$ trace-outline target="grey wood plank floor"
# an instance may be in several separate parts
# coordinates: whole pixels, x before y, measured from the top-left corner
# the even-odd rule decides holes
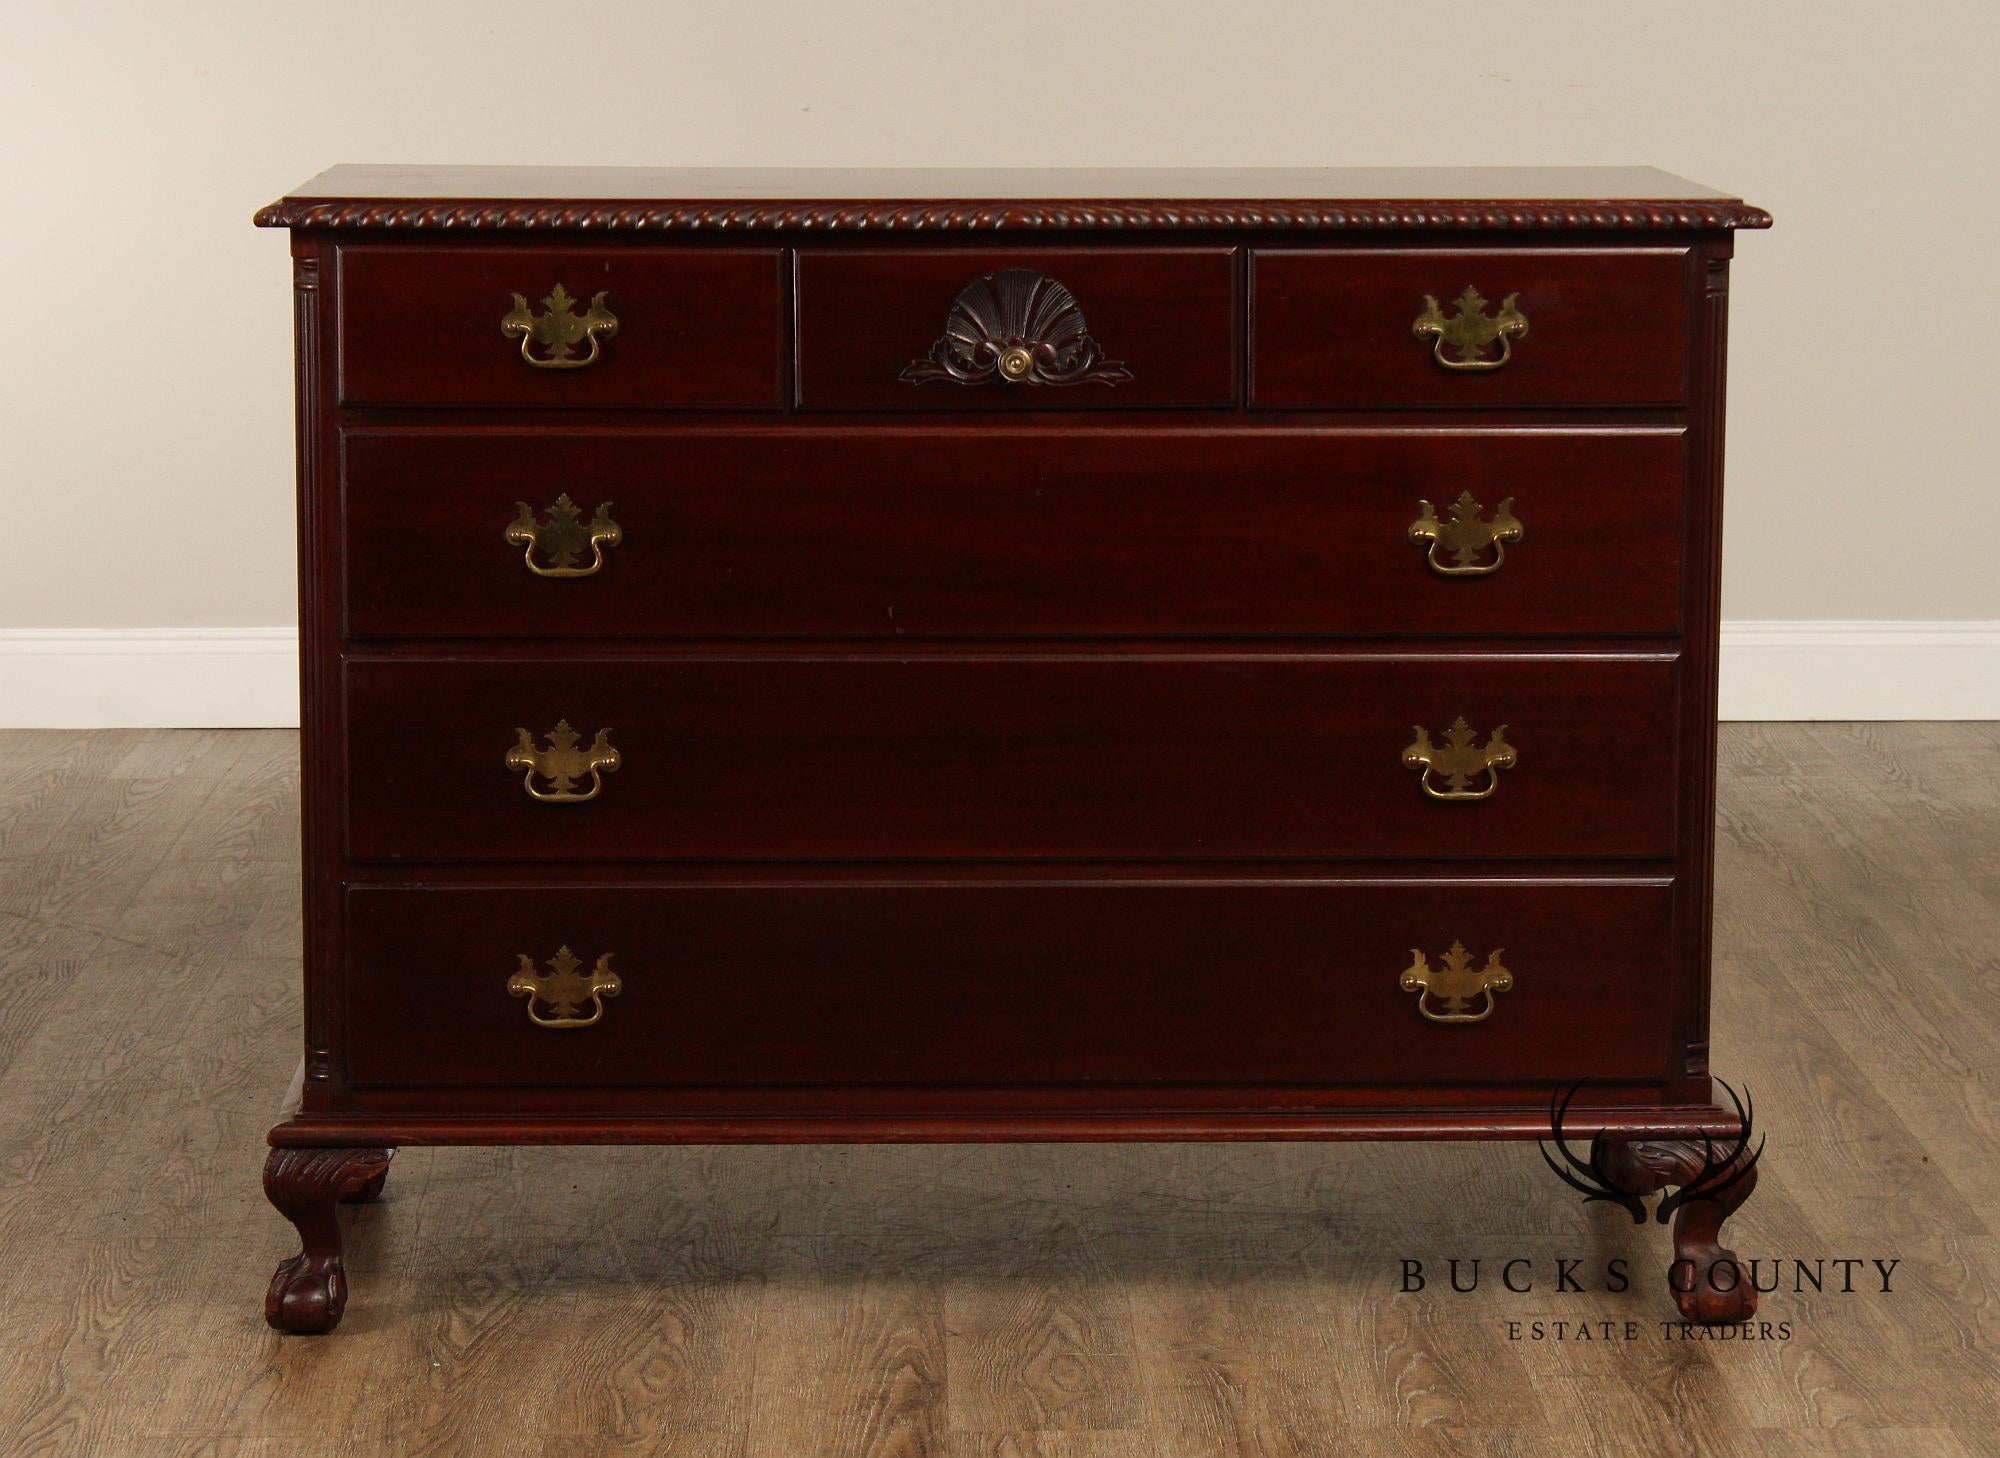
[[[1762,1339],[1679,1339],[1663,1289],[1666,1232],[1566,1194],[1527,1145],[1125,1146],[404,1151],[381,1204],[353,1211],[348,1245],[356,1295],[333,1338],[281,1339],[262,1324],[262,1288],[294,1237],[260,1196],[261,1137],[297,1059],[296,741],[289,733],[0,733],[0,1454],[569,1454],[1109,1458],[1314,1454],[1979,1454],[2000,1452],[2000,1253],[1993,1211],[2000,1196],[2000,724],[1726,726],[1723,736],[1714,1067],[1753,1092],[1769,1141],[1759,1191],[1728,1228],[1746,1258],[1897,1260],[1888,1294],[1872,1271],[1764,1296]],[[1509,1322],[1571,1322],[1564,1339],[1510,1340]],[[1443,1262],[1482,1259],[1478,1289],[1452,1293]],[[1532,1258],[1534,1292],[1504,1290],[1499,1262]],[[1583,1293],[1553,1291],[1558,1258],[1582,1259]],[[1631,1290],[1604,1290],[1603,1262],[1629,1262]],[[1425,1261],[1425,1291],[1399,1290],[1403,1259]]]

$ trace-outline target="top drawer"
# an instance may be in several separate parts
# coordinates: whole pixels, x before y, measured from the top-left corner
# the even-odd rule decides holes
[[[1279,407],[1674,406],[1687,399],[1688,251],[1673,248],[1636,250],[1340,250],[1258,251],[1252,254],[1252,403]]]
[[[1239,367],[1235,249],[1219,248],[801,250],[797,259],[800,406],[838,409],[1027,410],[1146,406],[1226,406],[1237,402]]]
[[[536,407],[776,407],[781,403],[783,366],[782,255],[778,250],[709,250],[609,247],[468,248],[352,247],[339,251],[340,399],[346,404]]]

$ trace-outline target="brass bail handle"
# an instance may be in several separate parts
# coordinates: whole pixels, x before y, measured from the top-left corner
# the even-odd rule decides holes
[[[603,788],[602,775],[616,771],[622,765],[622,755],[608,742],[609,728],[599,729],[588,746],[581,746],[581,735],[563,718],[546,737],[545,747],[537,748],[527,728],[517,728],[517,742],[506,753],[504,763],[509,770],[521,772],[524,790],[531,799],[545,803],[582,803],[597,799]],[[578,786],[587,775],[590,784],[586,791]],[[537,780],[546,781],[546,788],[538,787]]]
[[[1437,364],[1451,371],[1486,371],[1500,368],[1510,361],[1513,343],[1528,334],[1528,318],[1517,308],[1518,292],[1505,296],[1497,315],[1486,315],[1487,300],[1470,284],[1452,305],[1453,314],[1448,318],[1433,295],[1424,294],[1425,310],[1413,321],[1412,332],[1418,339],[1434,338],[1433,355]],[[1500,347],[1497,357],[1487,352],[1496,341]]]
[[[1412,949],[1412,964],[1401,973],[1399,985],[1404,992],[1418,992],[1417,1009],[1425,1019],[1437,1023],[1476,1023],[1484,1020],[1494,1012],[1494,994],[1512,989],[1515,976],[1500,960],[1504,949],[1494,949],[1481,968],[1473,968],[1471,955],[1460,941],[1455,941],[1442,959],[1442,966],[1433,968],[1427,955],[1419,949]],[[1483,999],[1477,1010],[1473,1010],[1473,998]]]
[[[587,971],[567,944],[545,963],[547,970],[538,970],[530,956],[517,953],[518,967],[506,984],[509,995],[527,998],[526,1010],[530,1021],[540,1028],[569,1029],[588,1027],[598,1023],[604,1015],[604,999],[618,996],[622,989],[622,978],[610,968],[612,953],[600,955],[594,967]],[[551,1009],[549,1016],[537,1011],[538,1003]],[[582,1015],[586,1002],[590,1009],[588,1016]]]
[[[520,356],[525,363],[539,369],[579,369],[598,361],[601,341],[617,334],[620,323],[606,306],[608,291],[596,292],[584,313],[576,313],[576,303],[559,281],[541,301],[546,312],[535,314],[522,293],[512,293],[513,307],[500,321],[502,336],[520,339]],[[576,345],[587,343],[588,354],[577,358]]]
[[[588,523],[581,520],[581,511],[564,492],[540,519],[528,502],[516,502],[518,515],[504,530],[504,541],[523,548],[524,563],[533,575],[548,578],[588,577],[600,571],[605,563],[605,548],[618,545],[623,539],[622,528],[609,515],[610,502],[599,503]],[[578,565],[585,550],[592,554],[588,565]],[[538,554],[548,565],[538,564]]]
[[[1441,744],[1433,741],[1425,727],[1415,726],[1415,740],[1402,751],[1403,767],[1420,770],[1420,789],[1431,800],[1451,802],[1479,801],[1491,797],[1498,788],[1498,771],[1515,766],[1518,752],[1505,738],[1506,725],[1497,726],[1488,736],[1485,745],[1476,744],[1477,733],[1461,715],[1450,725]]]
[[[1419,500],[1420,515],[1407,529],[1408,541],[1427,548],[1426,561],[1433,572],[1446,576],[1490,575],[1504,565],[1506,545],[1519,542],[1525,533],[1522,523],[1512,515],[1514,497],[1503,498],[1491,519],[1482,518],[1483,506],[1466,490],[1449,506],[1450,520],[1440,521],[1430,500]]]

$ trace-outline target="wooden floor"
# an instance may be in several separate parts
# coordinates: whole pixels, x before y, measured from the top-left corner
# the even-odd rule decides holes
[[[1665,1231],[1565,1194],[1528,1145],[973,1147],[403,1152],[382,1204],[354,1211],[348,1241],[355,1294],[340,1332],[323,1340],[276,1337],[260,1316],[264,1283],[294,1237],[259,1192],[260,1141],[297,1059],[296,766],[289,733],[0,734],[0,1453],[185,1454],[919,1455],[1098,1458],[1313,1454],[1990,1454],[2000,1450],[2000,1099],[2000,725],[1730,726],[1724,735],[1714,1067],[1751,1091],[1770,1139],[1758,1192],[1729,1228],[1745,1257],[1898,1260],[1889,1295],[1864,1265],[1854,1294],[1767,1294],[1771,1340],[1671,1340]],[[1632,1263],[1631,1291],[1552,1292],[1557,1257]],[[1508,1321],[1638,1322],[1638,1339],[1509,1341]],[[1450,1294],[1440,1264],[1450,1256],[1485,1260],[1477,1292]],[[1535,1293],[1500,1289],[1499,1261],[1533,1258]],[[1399,1293],[1404,1258],[1426,1262],[1426,1291]]]

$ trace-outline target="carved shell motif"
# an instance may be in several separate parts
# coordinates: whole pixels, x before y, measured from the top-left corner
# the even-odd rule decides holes
[[[1003,269],[974,280],[961,290],[951,308],[943,335],[933,345],[927,357],[912,361],[901,374],[902,380],[919,385],[943,380],[971,386],[997,380],[1009,384],[1071,385],[1081,383],[1116,385],[1134,378],[1124,363],[1107,359],[1089,332],[1081,309],[1070,290],[1045,275],[1030,269]]]

